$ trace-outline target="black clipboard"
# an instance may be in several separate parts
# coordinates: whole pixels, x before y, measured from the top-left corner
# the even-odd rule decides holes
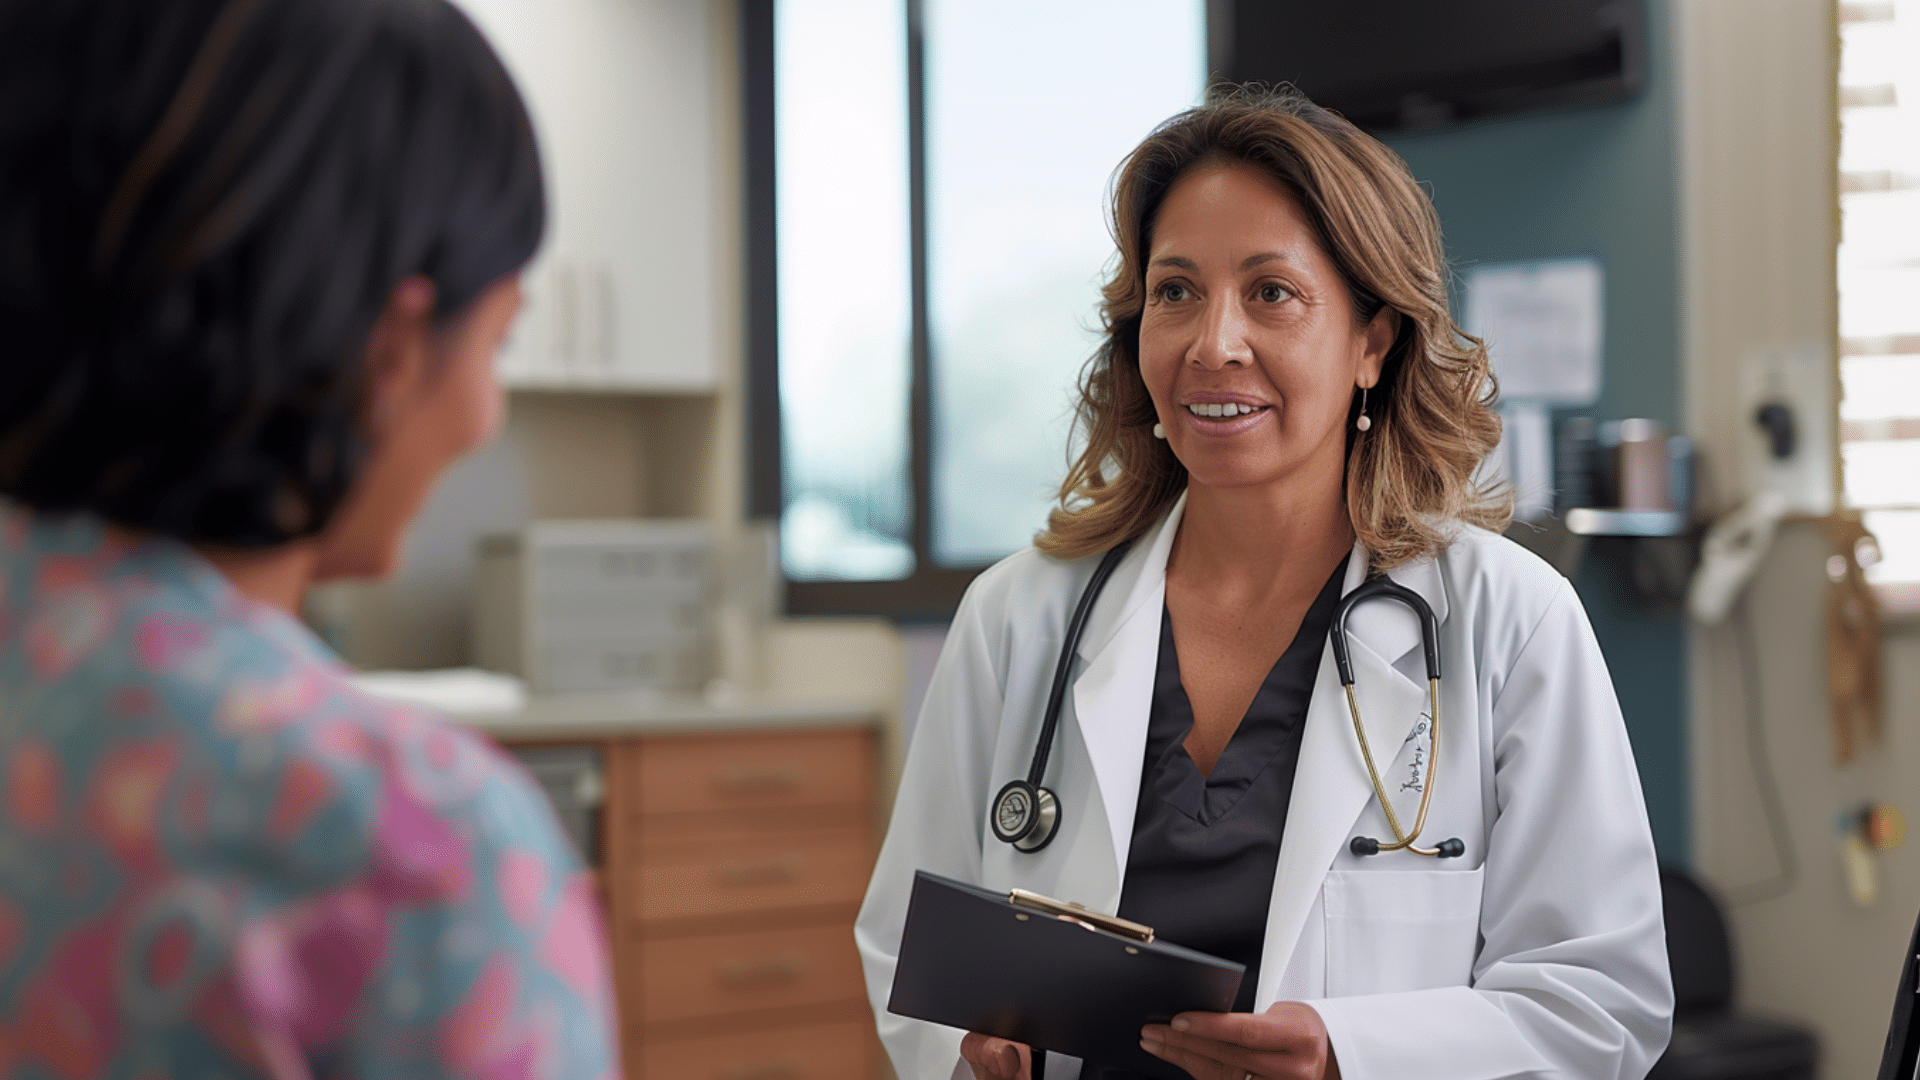
[[[1915,1024],[1916,1001],[1920,1001],[1920,922],[1917,922],[1909,947],[1904,957],[1892,1015],[1878,1075],[1879,1080],[1909,1080],[1920,1075],[1920,1025]]]
[[[913,886],[888,1007],[891,1013],[1018,1041],[1033,1047],[1171,1080],[1188,1080],[1186,1072],[1140,1049],[1140,1030],[1146,1023],[1164,1023],[1182,1011],[1230,1012],[1245,970],[1245,966],[1155,939],[1151,929],[1021,890],[994,892],[919,870]]]

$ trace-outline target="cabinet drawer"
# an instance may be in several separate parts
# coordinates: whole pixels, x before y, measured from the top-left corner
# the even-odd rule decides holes
[[[643,1040],[631,1045],[628,1055],[629,1080],[867,1080],[875,1074],[874,1042],[868,1026],[854,1022],[739,1034],[711,1038],[667,1041]]]
[[[640,967],[638,1020],[648,1026],[737,1013],[863,1000],[864,984],[850,920],[822,926],[642,940],[639,946]]]
[[[649,849],[634,873],[637,901],[633,914],[642,922],[710,918],[833,905],[857,905],[864,894],[872,868],[874,846],[865,831],[837,831],[713,845],[681,845]]]
[[[771,809],[843,803],[866,803],[872,799],[874,765],[870,734],[864,730],[778,734],[653,738],[642,741],[634,768],[639,812],[644,815],[696,813],[744,809]]]

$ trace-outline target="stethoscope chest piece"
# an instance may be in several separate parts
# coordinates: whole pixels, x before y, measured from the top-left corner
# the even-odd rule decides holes
[[[1022,780],[1014,780],[1005,785],[995,798],[991,812],[991,827],[997,839],[1011,844],[1018,850],[1031,853],[1046,847],[1058,832],[1060,821],[1059,802],[1051,791]]]
[[[1129,539],[1109,550],[1095,569],[1067,625],[1029,772],[1025,779],[1011,781],[1002,787],[990,806],[989,825],[995,837],[1022,852],[1033,853],[1047,846],[1057,833],[1061,822],[1061,806],[1054,793],[1042,784],[1068,684],[1072,661],[1093,603],[1132,544]]]

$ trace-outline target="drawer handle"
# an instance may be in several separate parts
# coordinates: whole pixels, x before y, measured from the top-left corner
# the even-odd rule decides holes
[[[713,786],[718,793],[727,797],[747,797],[786,793],[799,789],[804,775],[801,766],[796,763],[789,762],[770,767],[738,767],[719,770],[713,774]]]
[[[778,884],[794,880],[802,874],[804,867],[800,857],[789,855],[769,859],[745,860],[720,864],[715,870],[714,876],[721,885],[732,887]]]
[[[791,982],[801,977],[807,967],[805,956],[796,952],[789,952],[767,957],[723,962],[715,967],[716,978],[723,987],[734,989],[769,986]]]
[[[796,1058],[788,1058],[783,1060],[748,1063],[730,1066],[715,1074],[717,1080],[803,1080],[806,1071],[804,1062]]]

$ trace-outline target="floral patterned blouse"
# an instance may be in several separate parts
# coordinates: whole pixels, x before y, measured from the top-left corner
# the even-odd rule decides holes
[[[47,517],[0,505],[0,1080],[447,1078],[604,1080],[618,1075],[603,933],[592,888],[539,791],[508,758],[475,735],[421,712],[371,699],[350,685],[345,668],[293,617],[240,595],[213,566],[173,541],[122,543],[87,517]]]

